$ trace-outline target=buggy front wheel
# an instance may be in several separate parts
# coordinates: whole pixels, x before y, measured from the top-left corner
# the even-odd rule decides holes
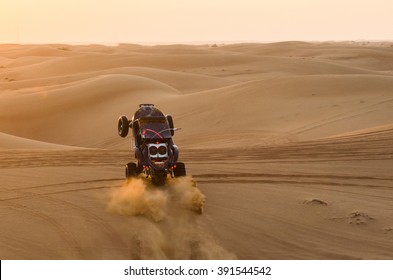
[[[177,161],[176,166],[174,169],[174,176],[177,177],[182,177],[186,176],[186,168],[184,163],[182,162],[178,162]]]
[[[127,165],[126,163],[125,174],[126,179],[134,178],[136,177],[138,173],[137,172],[137,165],[134,163],[128,163]]]

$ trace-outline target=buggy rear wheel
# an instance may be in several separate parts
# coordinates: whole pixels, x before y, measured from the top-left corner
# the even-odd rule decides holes
[[[167,116],[166,114],[166,116],[170,130],[171,136],[174,136],[174,132],[175,132],[174,128],[174,124],[172,116],[168,114]]]

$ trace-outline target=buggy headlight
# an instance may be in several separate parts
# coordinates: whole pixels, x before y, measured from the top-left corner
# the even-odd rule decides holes
[[[155,146],[150,146],[149,149],[149,154],[154,156],[155,155],[158,153],[159,149]]]
[[[161,155],[166,155],[167,154],[167,150],[166,146],[160,146],[158,149],[158,153]]]

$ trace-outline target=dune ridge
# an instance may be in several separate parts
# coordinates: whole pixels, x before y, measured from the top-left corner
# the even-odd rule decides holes
[[[115,138],[111,127],[118,115],[127,114],[140,103],[147,102],[154,103],[177,116],[176,121],[184,129],[179,134],[178,143],[191,147],[190,139],[201,142],[201,147],[216,145],[215,139],[224,140],[238,133],[254,134],[245,144],[257,145],[259,138],[264,143],[270,143],[268,139],[272,134],[275,142],[281,142],[318,139],[348,132],[349,128],[357,131],[391,123],[390,94],[393,88],[393,72],[388,72],[392,54],[390,45],[359,45],[351,43],[330,43],[280,42],[282,43],[224,45],[215,47],[178,45],[162,46],[120,45],[116,47],[94,45],[88,46],[46,45],[5,45],[1,46],[2,67],[0,71],[0,82],[2,86],[0,127],[3,132],[22,137],[68,145],[99,148],[122,147],[120,140]],[[103,133],[91,137],[94,133],[87,124],[98,118],[102,125]],[[80,135],[80,140],[66,135]],[[362,63],[371,56],[370,64]],[[233,141],[234,147],[243,141]],[[187,129],[185,124],[191,125],[193,129]],[[69,118],[69,112],[73,112],[74,117]],[[54,133],[48,133],[49,126]]]

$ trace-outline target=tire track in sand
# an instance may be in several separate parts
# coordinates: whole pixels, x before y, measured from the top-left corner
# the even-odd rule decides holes
[[[47,201],[51,204],[55,201],[55,205],[58,203],[65,205],[71,209],[73,209],[91,223],[98,225],[101,230],[100,232],[105,232],[112,242],[114,240],[119,245],[118,248],[126,248],[127,246],[119,234],[110,224],[100,217],[92,212],[82,207],[68,201],[50,196],[50,195],[59,193],[59,192],[39,194],[35,194],[31,192],[21,190],[17,190],[8,190],[6,191],[27,194],[24,196],[20,196],[15,198],[5,199],[0,201],[4,201],[8,202],[11,200],[21,199],[34,197],[38,197]],[[88,188],[91,189],[97,189],[95,188]],[[95,179],[91,181],[96,181]]]
[[[74,259],[82,259],[84,255],[83,256],[83,251],[80,245],[75,237],[63,226],[59,223],[52,217],[39,211],[33,209],[19,203],[8,201],[3,201],[7,204],[13,209],[16,210],[25,211],[31,215],[39,218],[43,220],[54,228],[65,242],[75,255]]]

